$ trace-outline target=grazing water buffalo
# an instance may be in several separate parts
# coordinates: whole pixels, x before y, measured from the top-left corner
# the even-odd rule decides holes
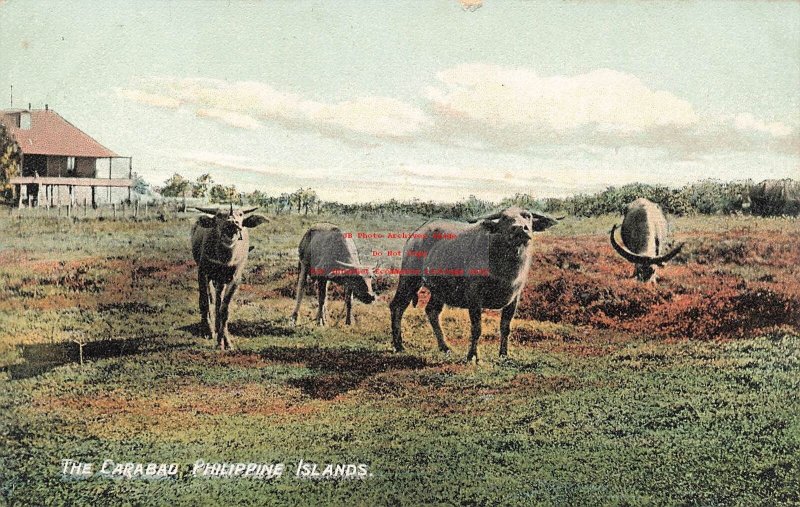
[[[752,214],[765,216],[782,215],[796,215],[800,214],[800,181],[796,181],[791,179],[782,179],[780,180],[765,180],[752,187],[749,192],[749,196],[751,205],[750,209]]]
[[[234,210],[231,204],[229,210],[213,208],[195,208],[209,216],[201,216],[193,226],[191,234],[193,257],[198,266],[199,302],[201,317],[201,332],[213,339],[216,335],[218,346],[223,350],[232,348],[231,341],[227,326],[230,302],[237,288],[246,265],[249,249],[248,228],[253,228],[269,220],[261,215],[249,215],[258,208],[243,210]],[[211,302],[215,303],[214,331],[212,331],[209,321],[209,307]],[[212,299],[211,283],[216,294]]]
[[[296,305],[291,317],[293,324],[296,324],[306,281],[309,276],[318,283],[319,306],[316,319],[319,326],[325,324],[325,311],[328,281],[339,284],[345,288],[346,324],[352,324],[352,299],[354,295],[358,300],[368,304],[375,300],[375,295],[372,289],[370,269],[361,266],[355,244],[351,238],[345,236],[337,226],[330,224],[315,224],[305,233],[299,245],[299,271],[296,295]]]
[[[657,267],[661,267],[681,251],[683,244],[679,245],[667,254],[663,254],[666,248],[667,228],[667,221],[660,207],[655,203],[644,198],[639,198],[628,205],[622,224],[621,233],[623,245],[619,245],[615,239],[616,223],[611,229],[610,240],[613,247],[623,258],[635,264],[633,276],[641,281],[649,281],[655,283],[657,276]]]
[[[518,208],[511,208],[483,218],[472,224],[441,220],[430,222],[417,229],[405,244],[398,289],[390,305],[394,348],[399,352],[403,350],[401,327],[402,316],[411,301],[416,307],[418,291],[424,284],[432,294],[426,308],[426,312],[441,351],[448,352],[449,348],[443,336],[439,318],[445,304],[469,310],[471,325],[471,341],[467,362],[474,357],[477,363],[477,346],[481,331],[481,312],[483,308],[502,309],[500,328],[501,337],[500,356],[507,356],[507,343],[511,323],[527,278],[531,260],[531,241],[534,231],[542,231],[556,224],[556,220]]]

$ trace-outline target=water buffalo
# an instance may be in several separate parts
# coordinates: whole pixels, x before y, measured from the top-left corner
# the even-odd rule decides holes
[[[516,311],[520,296],[526,282],[530,266],[533,231],[542,231],[556,224],[555,219],[518,208],[511,208],[469,223],[440,220],[430,222],[417,229],[405,244],[398,289],[390,305],[393,342],[396,351],[403,351],[401,327],[402,316],[411,301],[416,307],[418,291],[424,284],[432,294],[426,308],[426,312],[441,351],[450,352],[443,335],[439,318],[445,304],[469,310],[471,325],[471,342],[466,361],[477,360],[477,346],[481,331],[481,312],[483,308],[502,309],[500,328],[500,356],[507,356],[507,344],[511,321]]]
[[[679,245],[666,254],[662,254],[666,249],[667,227],[667,221],[660,207],[655,203],[644,198],[638,198],[627,206],[621,229],[621,234],[623,245],[619,245],[615,239],[616,223],[611,229],[610,240],[613,247],[623,258],[635,264],[633,276],[641,281],[649,281],[655,283],[657,276],[657,269],[673,258],[681,251],[683,244]]]
[[[246,265],[249,249],[248,229],[269,221],[261,215],[251,215],[257,208],[242,210],[234,210],[231,204],[229,210],[213,208],[195,208],[208,215],[199,217],[191,230],[192,251],[193,257],[198,266],[199,298],[199,305],[201,316],[201,333],[212,338],[216,337],[218,345],[222,350],[231,349],[232,345],[227,326],[230,302],[237,288]],[[215,303],[214,331],[212,331],[209,321],[209,303]],[[216,295],[212,297],[211,283]]]
[[[291,316],[292,323],[296,324],[306,281],[309,276],[318,283],[318,292],[319,306],[316,319],[318,325],[324,325],[328,282],[340,284],[345,288],[346,324],[352,324],[352,300],[354,295],[359,301],[369,304],[375,300],[375,295],[372,289],[370,269],[361,266],[355,244],[351,238],[345,236],[337,226],[330,224],[314,224],[304,235],[299,245],[299,271],[296,294],[296,305]]]
[[[751,187],[749,193],[751,213],[755,215],[769,216],[778,215],[796,215],[800,214],[800,182],[788,178],[779,180],[765,180]]]

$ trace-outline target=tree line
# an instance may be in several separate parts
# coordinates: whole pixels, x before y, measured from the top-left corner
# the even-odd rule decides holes
[[[189,180],[177,173],[165,181],[164,186],[156,189],[165,197],[188,197],[204,199],[212,203],[258,206],[277,214],[287,213],[310,214],[404,215],[411,214],[461,219],[482,215],[497,209],[514,206],[550,213],[560,213],[583,217],[589,217],[612,213],[622,213],[627,205],[636,198],[643,197],[660,204],[666,212],[674,215],[729,214],[747,212],[749,204],[748,193],[753,184],[751,180],[724,182],[716,180],[703,180],[675,188],[662,185],[635,183],[619,186],[611,186],[600,192],[559,198],[537,198],[529,194],[519,193],[497,202],[480,199],[473,195],[454,203],[443,203],[416,199],[401,201],[394,199],[386,201],[348,204],[322,200],[312,188],[301,188],[296,191],[270,195],[258,190],[247,193],[238,191],[235,186],[215,183],[210,174],[203,174],[195,180]]]

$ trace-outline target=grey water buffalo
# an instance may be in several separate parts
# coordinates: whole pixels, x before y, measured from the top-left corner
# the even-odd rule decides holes
[[[751,187],[749,192],[750,206],[751,213],[755,215],[770,216],[791,215],[795,216],[800,214],[800,182],[788,178],[777,180],[765,180]]]
[[[269,221],[265,216],[250,214],[258,208],[235,210],[231,205],[228,210],[215,208],[194,208],[206,214],[198,218],[191,231],[192,255],[198,267],[199,305],[201,316],[201,333],[212,338],[216,337],[218,346],[223,350],[232,348],[231,340],[228,330],[229,305],[241,279],[247,261],[249,250],[249,242],[248,229]],[[215,304],[214,330],[210,327],[209,318],[210,302]],[[211,296],[213,288],[215,295]]]
[[[616,223],[612,228],[610,235],[611,244],[618,254],[635,265],[633,276],[640,281],[649,281],[655,283],[657,278],[657,269],[673,258],[681,251],[683,244],[678,245],[669,252],[665,254],[668,229],[667,221],[660,207],[655,203],[644,198],[639,198],[629,204],[626,209],[621,229],[622,246],[615,240]]]
[[[468,223],[440,220],[430,222],[417,229],[405,244],[397,292],[390,304],[393,344],[396,351],[403,351],[401,325],[402,317],[410,302],[417,305],[418,291],[424,284],[430,291],[430,299],[426,307],[426,312],[441,351],[450,352],[440,325],[440,315],[444,305],[468,309],[471,323],[471,342],[466,361],[477,360],[477,346],[481,331],[481,313],[483,308],[502,309],[500,327],[500,356],[506,356],[511,321],[514,315],[530,269],[533,232],[542,231],[556,224],[555,219],[518,208],[511,208]]]
[[[352,302],[353,296],[367,305],[376,299],[371,284],[371,274],[369,269],[361,266],[355,244],[351,238],[346,236],[338,227],[332,224],[315,224],[304,234],[299,245],[299,270],[296,293],[296,304],[291,317],[292,323],[296,324],[307,278],[317,281],[319,305],[316,320],[318,325],[325,325],[325,319],[328,282],[336,283],[343,286],[345,290],[346,324],[352,324]]]

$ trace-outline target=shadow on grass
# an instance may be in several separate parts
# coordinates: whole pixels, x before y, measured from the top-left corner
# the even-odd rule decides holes
[[[12,380],[29,378],[46,373],[57,367],[72,363],[80,363],[80,348],[76,342],[60,342],[49,344],[37,344],[27,345],[22,348],[22,357],[26,362],[7,366],[7,369]],[[142,338],[98,340],[86,343],[83,347],[83,358],[84,362],[116,357],[123,357],[141,352],[153,344],[154,337],[146,337]],[[178,346],[159,343],[158,348],[169,348]]]
[[[261,336],[291,336],[295,334],[295,330],[291,327],[286,327],[274,324],[273,322],[259,321],[234,321],[229,323],[229,330],[234,339],[238,337],[245,338],[255,338]],[[196,322],[177,328],[180,331],[186,332],[195,337],[208,338],[201,330],[200,322]]]
[[[423,359],[417,357],[376,351],[365,349],[345,349],[310,347],[270,347],[259,352],[264,359],[292,363],[304,363],[309,369],[318,370],[317,374],[290,381],[290,385],[300,388],[306,395],[316,399],[329,400],[356,388],[366,379],[377,374],[393,370],[420,369],[427,367],[428,363]]]
[[[272,322],[264,321],[234,321],[229,323],[229,331],[234,337],[253,338],[261,336],[291,336],[295,334],[295,329],[291,327],[286,327],[278,325]]]

